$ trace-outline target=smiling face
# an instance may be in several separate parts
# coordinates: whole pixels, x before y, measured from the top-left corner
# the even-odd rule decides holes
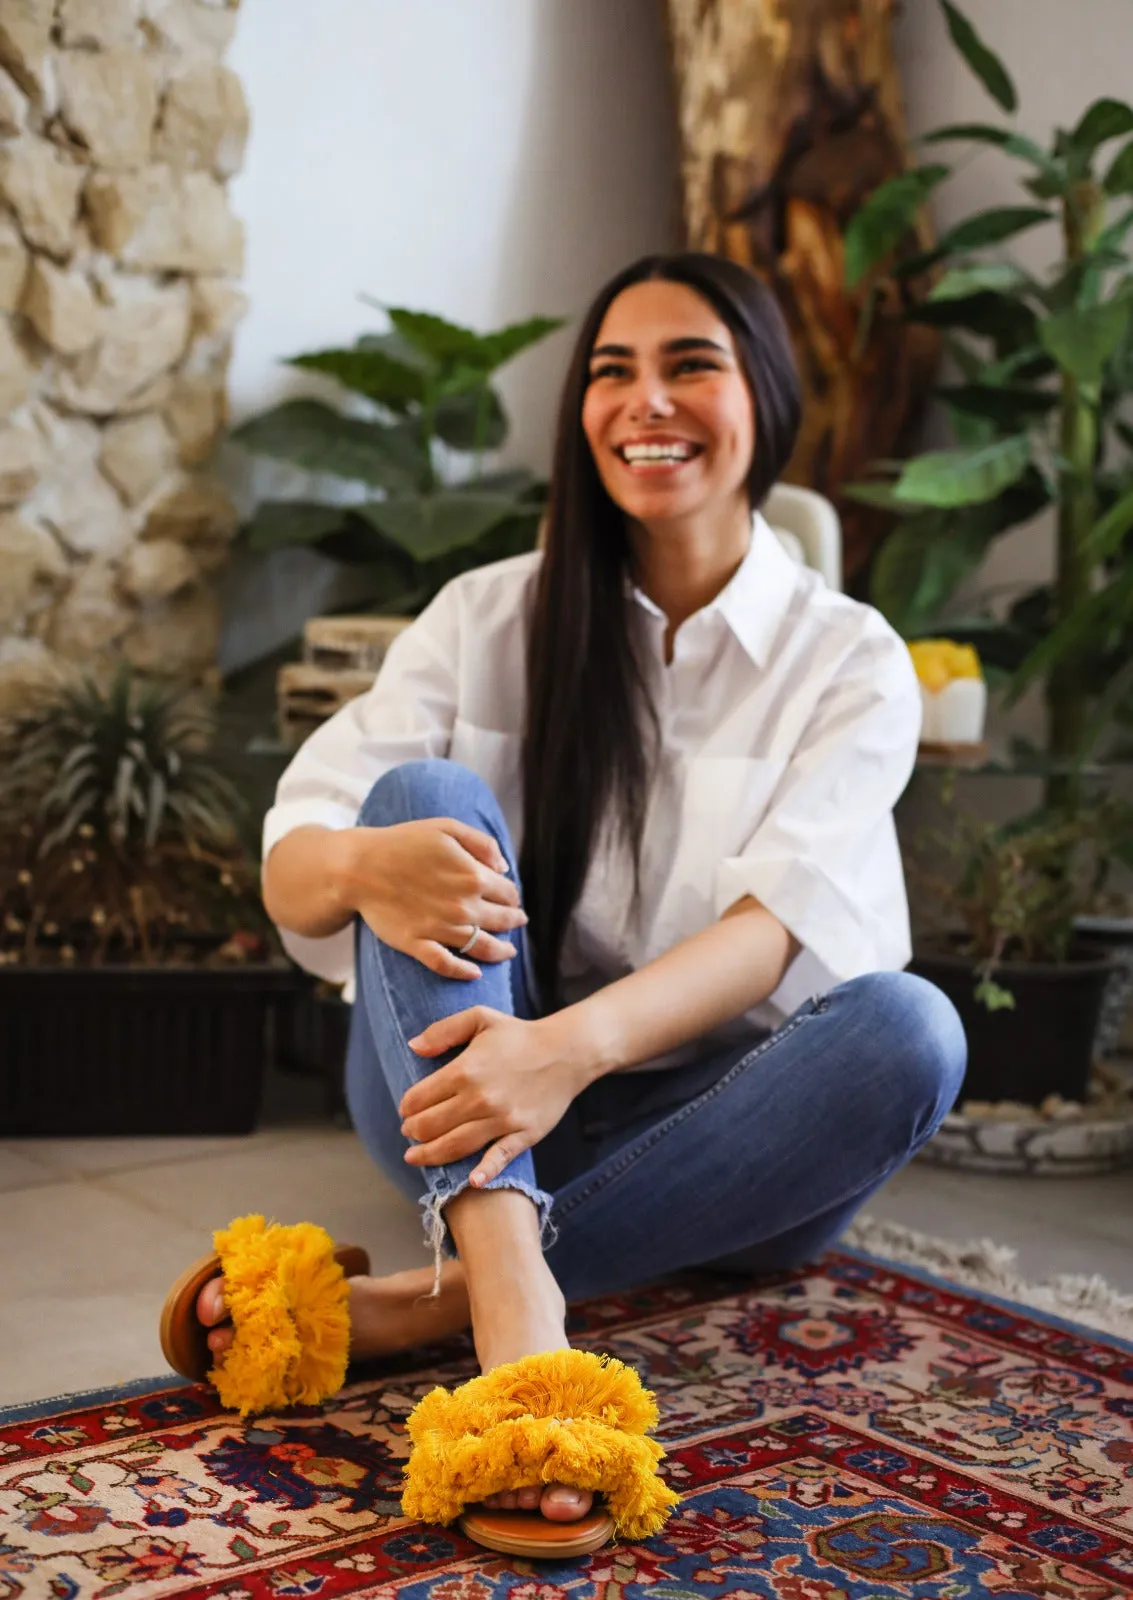
[[[748,504],[747,484],[755,441],[754,407],[730,330],[709,303],[683,284],[658,280],[638,283],[622,291],[608,308],[595,341],[581,421],[603,484],[613,500],[629,517],[643,524],[669,522],[715,512],[728,517]]]

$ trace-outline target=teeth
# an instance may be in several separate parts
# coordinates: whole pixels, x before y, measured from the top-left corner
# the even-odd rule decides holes
[[[649,461],[670,462],[692,459],[693,451],[692,447],[687,445],[657,445],[628,445],[623,447],[621,452],[625,460],[630,463]]]

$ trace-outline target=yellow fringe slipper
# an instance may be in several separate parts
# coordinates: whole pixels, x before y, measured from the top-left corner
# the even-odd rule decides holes
[[[635,1372],[620,1361],[577,1350],[559,1350],[529,1356],[466,1382],[452,1392],[438,1387],[420,1400],[407,1421],[412,1450],[406,1469],[402,1505],[406,1516],[429,1522],[450,1523],[469,1505],[497,1493],[556,1482],[601,1494],[617,1533],[632,1539],[646,1538],[660,1529],[680,1497],[657,1475],[663,1448],[646,1434],[659,1417],[653,1395],[643,1388]]]
[[[234,1339],[221,1364],[208,1373],[222,1404],[245,1415],[300,1404],[317,1404],[342,1387],[346,1372],[350,1332],[347,1283],[341,1266],[335,1261],[333,1240],[316,1224],[268,1225],[260,1214],[239,1218],[213,1236],[223,1271],[226,1303],[233,1321]]]

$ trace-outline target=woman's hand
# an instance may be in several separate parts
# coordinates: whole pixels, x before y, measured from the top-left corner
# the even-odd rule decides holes
[[[498,962],[515,957],[515,946],[496,935],[527,924],[516,885],[507,875],[507,863],[494,837],[454,818],[431,818],[380,827],[350,829],[346,874],[350,904],[384,943],[411,956],[442,977],[472,979],[482,976],[476,961]],[[474,926],[481,929],[465,960],[453,953],[465,945]]]
[[[560,1120],[573,1099],[592,1077],[580,1053],[561,1028],[561,1014],[537,1021],[525,1021],[480,1005],[437,1021],[408,1043],[417,1054],[431,1058],[466,1044],[460,1055],[409,1089],[400,1103],[403,1134],[415,1141],[404,1157],[410,1165],[433,1166],[485,1151],[470,1181],[478,1186],[497,1176],[514,1157],[537,1144]]]

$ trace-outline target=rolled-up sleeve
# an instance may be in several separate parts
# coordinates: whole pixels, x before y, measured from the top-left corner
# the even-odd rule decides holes
[[[264,862],[279,841],[296,828],[310,824],[335,829],[355,826],[360,809],[374,783],[390,769],[407,761],[449,754],[456,703],[457,613],[450,585],[391,645],[373,688],[349,703],[310,735],[284,771],[264,822],[262,845]],[[349,983],[353,975],[353,928],[348,926],[335,934],[315,940],[280,928],[284,948],[302,967],[334,983]]]
[[[716,916],[744,896],[753,896],[783,923],[803,947],[769,1001],[785,1017],[810,997],[866,972],[902,969],[911,953],[907,899],[892,810],[907,783],[915,761],[921,718],[920,694],[906,645],[876,617],[821,695],[760,822],[740,854],[719,861],[715,886]]]

